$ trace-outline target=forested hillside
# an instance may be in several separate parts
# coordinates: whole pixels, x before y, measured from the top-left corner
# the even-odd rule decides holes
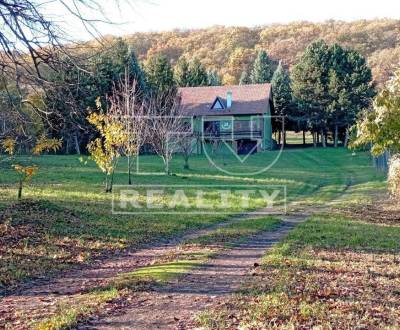
[[[237,83],[243,70],[246,70],[253,61],[255,57],[257,49],[265,49],[270,57],[277,61],[282,60],[285,65],[292,67],[309,43],[317,39],[323,39],[329,43],[338,43],[347,48],[355,49],[367,58],[373,72],[374,80],[380,85],[388,79],[400,61],[400,20],[385,20],[358,21],[352,22],[329,21],[322,23],[299,22],[290,24],[251,28],[215,26],[207,29],[148,33],[137,33],[125,37],[127,42],[133,46],[139,60],[144,60],[151,55],[161,53],[167,56],[173,64],[182,56],[188,59],[197,58],[209,69],[217,70],[225,84]]]

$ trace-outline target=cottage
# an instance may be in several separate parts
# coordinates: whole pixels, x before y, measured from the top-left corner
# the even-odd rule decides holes
[[[198,140],[197,152],[202,152],[207,145],[217,141],[222,141],[239,154],[248,154],[272,149],[272,128],[271,124],[272,102],[272,93],[270,84],[254,84],[252,85],[222,86],[204,87],[187,87],[178,89],[181,97],[181,108],[184,115],[193,119],[193,125],[196,136],[202,137]]]

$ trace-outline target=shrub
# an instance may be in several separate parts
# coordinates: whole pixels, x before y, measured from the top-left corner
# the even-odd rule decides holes
[[[389,166],[388,181],[389,185],[389,189],[392,195],[400,199],[400,154],[396,154],[398,155],[393,156],[390,162]]]

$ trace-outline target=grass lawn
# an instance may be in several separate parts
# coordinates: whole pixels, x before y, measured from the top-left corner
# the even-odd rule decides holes
[[[24,190],[24,203],[16,203],[16,176],[9,164],[0,163],[0,289],[9,289],[28,279],[41,276],[74,265],[90,262],[93,256],[140,245],[162,238],[171,237],[189,229],[198,228],[226,220],[229,214],[187,214],[178,216],[169,214],[113,215],[111,211],[111,195],[103,193],[103,176],[91,161],[85,165],[75,156],[44,156],[33,160],[40,168],[39,173]],[[274,166],[266,172],[253,176],[245,174],[261,169],[277,157],[277,152],[260,153],[252,156],[242,165],[231,156],[215,160],[230,170],[242,174],[238,176],[224,174],[211,166],[204,156],[192,156],[190,170],[183,170],[183,160],[176,156],[171,165],[173,176],[166,176],[150,174],[133,177],[135,186],[151,184],[210,185],[209,191],[213,193],[213,186],[253,184],[270,185],[286,185],[289,201],[305,205],[325,204],[342,196],[350,202],[362,201],[372,193],[385,189],[384,177],[374,170],[366,153],[359,153],[354,156],[345,149],[316,149],[308,148],[284,151]],[[140,168],[147,172],[162,172],[163,165],[156,156],[141,156]],[[126,161],[122,159],[116,174],[116,184],[127,184]],[[242,206],[234,200],[229,211],[232,215],[245,210]],[[262,200],[254,198],[246,209],[256,209],[262,205]]]
[[[176,247],[175,251],[162,257],[157,263],[150,266],[139,268],[131,272],[121,274],[116,277],[107,285],[94,288],[87,292],[68,296],[68,301],[60,302],[49,317],[36,320],[31,318],[29,323],[32,328],[37,330],[70,328],[76,326],[78,322],[96,313],[100,313],[104,307],[137,291],[151,290],[154,286],[165,285],[179,276],[190,271],[226,247],[234,245],[251,236],[261,231],[272,231],[279,225],[280,220],[270,217],[262,217],[255,219],[249,219],[242,222],[236,222],[229,225],[225,228],[216,229],[207,235],[203,236],[201,240],[195,239],[189,240]]]
[[[397,329],[400,325],[400,226],[391,224],[362,222],[338,215],[315,216],[291,232],[286,239],[266,254],[257,275],[237,296],[215,310],[202,313],[198,318],[199,323],[207,329],[221,329],[241,327],[245,329],[282,329],[319,327],[323,329]]]

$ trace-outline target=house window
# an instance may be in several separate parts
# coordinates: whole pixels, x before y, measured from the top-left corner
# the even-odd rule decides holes
[[[211,109],[216,110],[220,110],[225,109],[223,101],[218,97],[217,97],[212,105]]]

